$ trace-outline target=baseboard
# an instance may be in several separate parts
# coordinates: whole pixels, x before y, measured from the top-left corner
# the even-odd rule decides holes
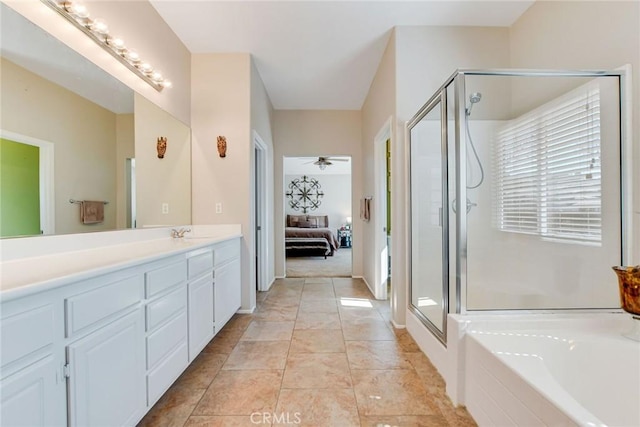
[[[253,314],[256,308],[255,305],[253,308],[249,309],[241,309],[237,310],[236,314]]]
[[[276,275],[274,279],[274,281],[277,279],[284,279],[287,277],[283,275],[284,276],[278,276]]]
[[[391,322],[394,328],[397,329],[406,329],[406,325],[402,325],[398,324],[392,319],[391,318]]]

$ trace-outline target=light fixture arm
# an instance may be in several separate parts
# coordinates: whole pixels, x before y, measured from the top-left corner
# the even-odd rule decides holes
[[[153,71],[150,65],[140,60],[137,54],[128,51],[124,46],[123,41],[118,39],[119,43],[114,43],[114,38],[109,35],[108,28],[104,22],[100,22],[102,29],[91,28],[92,23],[96,22],[89,18],[85,8],[86,16],[75,17],[71,11],[72,2],[68,1],[46,0],[40,0],[46,5],[55,11],[81,31],[135,74],[146,82],[155,89],[160,92],[166,87],[171,87],[171,82],[165,79],[158,73]]]

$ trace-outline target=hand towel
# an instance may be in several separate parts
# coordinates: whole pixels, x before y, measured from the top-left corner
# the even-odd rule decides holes
[[[81,222],[84,224],[93,224],[102,223],[104,220],[104,202],[100,201],[85,201],[87,200],[81,202],[80,212],[81,216]]]

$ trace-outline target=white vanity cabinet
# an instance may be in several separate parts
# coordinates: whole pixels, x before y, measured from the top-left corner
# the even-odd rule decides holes
[[[54,304],[45,296],[37,296],[26,301],[12,301],[2,305],[0,312],[0,426],[63,426],[67,424],[66,411],[66,382],[63,371],[64,359],[63,345],[55,343],[63,337],[63,315],[62,304]]]
[[[188,290],[189,318],[189,360],[193,360],[214,336],[214,293],[213,262],[214,252],[209,248],[200,251],[190,254],[188,258],[188,275],[189,279]]]
[[[136,425],[240,306],[240,237],[234,238],[169,254],[122,268],[111,268],[101,274],[84,274],[75,281],[70,280],[41,292],[33,292],[23,297],[0,300],[0,426],[107,426]]]
[[[144,277],[141,267],[124,270],[76,283],[64,290],[68,387],[68,425],[73,426],[110,425],[130,425],[136,423],[146,410],[144,362],[145,358],[143,293]]]
[[[215,305],[214,316],[216,328],[216,333],[225,325],[241,306],[241,292],[240,241],[238,238],[214,245],[215,261],[214,273],[215,277],[215,285],[214,289],[215,293]]]

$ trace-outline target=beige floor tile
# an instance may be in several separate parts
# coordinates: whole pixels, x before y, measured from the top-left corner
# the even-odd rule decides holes
[[[258,426],[263,427],[272,425],[269,423],[263,423],[260,415],[250,416],[190,416],[184,427],[254,427]]]
[[[138,427],[175,427],[182,426],[205,393],[205,389],[196,389],[189,387],[172,386],[160,399],[145,416],[138,425]]]
[[[275,300],[284,298],[294,300],[299,300],[302,293],[302,286],[294,288],[284,288],[284,287],[269,291],[267,299],[270,303]]]
[[[421,380],[426,390],[433,395],[445,395],[446,383],[435,367],[431,363],[427,357],[421,352],[415,352],[413,353],[407,353],[406,357],[417,373]]]
[[[340,305],[339,309],[340,317],[343,322],[350,322],[357,323],[358,321],[375,320],[383,321],[383,318],[380,313],[376,310],[372,308],[347,306]]]
[[[254,320],[245,331],[243,335],[240,339],[242,341],[274,341],[291,340],[292,333],[295,322],[293,321],[266,321]]]
[[[345,278],[340,277],[336,278],[332,278],[333,283],[334,287],[345,286],[352,286],[350,287],[362,286],[366,288],[366,284],[365,283],[362,279],[358,278]]]
[[[305,283],[303,290],[303,295],[307,293],[315,293],[330,297],[335,297],[334,289],[331,283]]]
[[[194,389],[207,389],[225,362],[228,356],[227,354],[215,353],[209,353],[201,352],[196,358],[177,380],[176,385],[187,387]]]
[[[303,312],[299,312],[295,324],[295,329],[341,329],[341,324],[339,315],[336,313],[325,313]]]
[[[305,312],[328,313],[338,313],[338,309],[335,298],[325,298],[323,299],[301,300],[299,308],[299,312]]]
[[[412,369],[412,366],[406,357],[406,354],[401,351],[401,347],[394,341],[346,341],[346,347],[349,364],[351,369],[385,370],[392,369]]]
[[[427,415],[423,416],[361,416],[361,427],[401,426],[404,427],[446,427],[450,425],[446,421],[441,415]]]
[[[217,353],[230,354],[242,335],[244,334],[244,329],[228,329],[225,327],[222,331],[218,332],[214,338],[208,343],[203,352],[208,353]]]
[[[271,296],[269,297],[257,308],[256,312],[258,313],[262,311],[274,309],[297,308],[299,304],[300,300],[300,295],[295,295],[291,296],[282,296],[271,298]]]
[[[396,337],[396,340],[404,352],[421,352],[420,348],[411,336],[406,329],[400,329],[392,328],[392,331]]]
[[[355,298],[370,299],[374,299],[373,295],[367,287],[363,288],[358,286],[354,287],[341,286],[339,287],[335,287],[335,293],[336,297],[341,298]]]
[[[312,389],[301,390],[283,389],[280,394],[276,410],[276,414],[288,415],[288,423],[273,423],[274,426],[286,425],[299,419],[300,423],[294,423],[299,426],[328,427],[347,427],[360,425],[355,397],[351,389],[316,390]]]
[[[290,349],[290,353],[328,353],[345,352],[345,346],[343,338],[342,331],[338,330],[318,330],[314,329],[306,330],[296,329],[294,331]]]
[[[311,388],[317,389],[330,388],[349,388],[352,386],[350,370],[345,353],[300,353],[298,354],[290,354],[287,359],[282,386],[282,388],[306,389]]]
[[[328,277],[316,277],[314,278],[305,278],[305,285],[310,284],[327,284],[332,285],[333,283],[332,278]]]
[[[224,364],[221,370],[244,370],[267,369],[284,369],[287,355],[289,350],[290,341],[240,341],[233,350]]]
[[[357,341],[362,340],[394,340],[395,336],[386,322],[381,320],[365,320],[361,321],[342,321],[344,340],[353,340]]]
[[[192,415],[250,415],[255,412],[274,412],[277,401],[282,377],[282,370],[244,370],[242,371],[221,371],[216,377],[194,410]]]
[[[293,307],[271,308],[262,309],[254,314],[254,320],[273,321],[295,321],[298,311],[298,307],[297,306]]]
[[[358,404],[359,413],[366,416],[373,415],[439,415],[438,410],[430,399],[419,378],[414,370],[355,370],[351,370],[355,393]]]
[[[227,323],[222,330],[235,330],[239,329],[242,330],[246,329],[252,320],[254,315],[248,314],[235,314]]]

